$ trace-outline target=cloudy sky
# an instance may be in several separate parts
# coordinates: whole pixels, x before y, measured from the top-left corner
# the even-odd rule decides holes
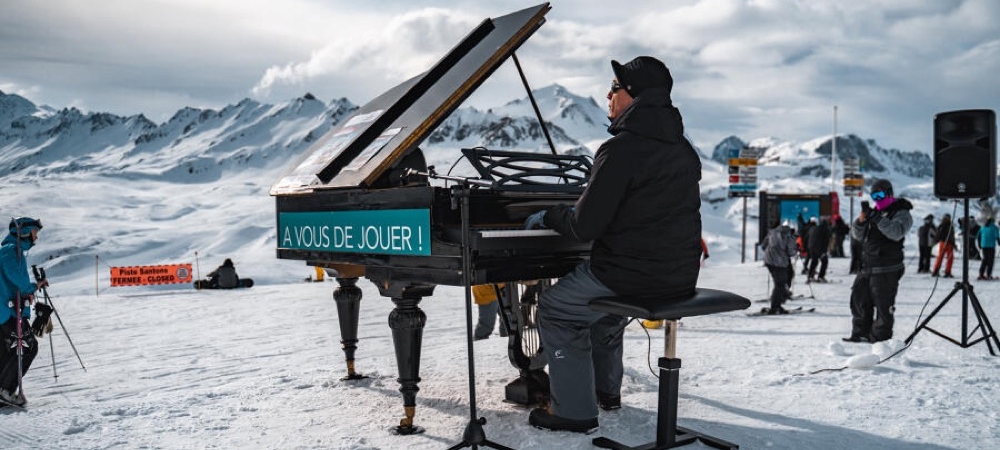
[[[697,144],[709,148],[727,135],[805,140],[833,133],[833,107],[838,106],[838,133],[854,133],[902,150],[930,150],[935,112],[976,108],[1000,109],[1000,0],[841,0],[836,2],[795,0],[554,0],[545,25],[517,52],[532,88],[558,82],[577,94],[594,97],[602,107],[612,75],[608,61],[649,54],[666,61],[675,78],[674,99],[684,115],[689,134]],[[370,1],[322,0],[101,0],[0,0],[0,90],[57,108],[68,106],[123,115],[143,114],[160,123],[182,107],[219,108],[248,97],[271,103],[296,98],[309,91],[324,101],[344,97],[359,105],[406,79],[427,69],[484,18],[498,16],[537,4],[533,1],[411,0]],[[466,104],[489,107],[525,95],[512,63],[499,69]]]

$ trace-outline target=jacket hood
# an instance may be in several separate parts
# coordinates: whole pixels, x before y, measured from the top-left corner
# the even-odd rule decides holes
[[[17,245],[18,238],[13,235],[7,234],[0,243],[0,246],[13,245]],[[29,239],[22,239],[20,243],[20,250],[23,252],[28,250],[34,246],[34,242]]]
[[[671,143],[680,142],[683,138],[684,128],[679,110],[672,105],[669,89],[664,88],[650,88],[643,91],[611,124],[608,128],[608,132],[614,136],[625,130],[649,138]]]

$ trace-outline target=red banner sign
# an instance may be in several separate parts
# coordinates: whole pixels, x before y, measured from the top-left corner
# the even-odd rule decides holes
[[[192,266],[189,262],[185,264],[179,264],[148,266],[111,267],[111,286],[131,286],[165,284],[171,284],[188,283],[192,282]]]

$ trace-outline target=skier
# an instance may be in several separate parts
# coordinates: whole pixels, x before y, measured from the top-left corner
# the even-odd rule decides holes
[[[827,282],[825,276],[828,264],[828,250],[831,237],[831,232],[828,219],[824,218],[819,225],[814,225],[809,228],[808,236],[806,240],[808,256],[808,276],[807,283],[816,282]],[[818,275],[816,271],[818,264],[820,268]]]
[[[918,241],[919,257],[917,273],[930,273],[931,250],[936,241],[936,227],[934,223],[934,216],[931,213],[924,218],[924,224],[918,228]]]
[[[0,332],[3,348],[0,352],[0,400],[6,403],[21,406],[26,404],[22,382],[23,376],[31,365],[38,351],[38,345],[34,335],[30,331],[29,319],[33,300],[33,295],[37,289],[46,287],[48,283],[43,280],[37,284],[30,281],[25,253],[35,244],[42,225],[40,220],[28,217],[21,217],[10,220],[9,233],[0,244],[0,315]]]
[[[945,214],[935,233],[937,239],[939,243],[938,252],[932,275],[938,278],[943,259],[945,262],[945,271],[944,278],[952,278],[952,268],[954,260],[954,252],[958,249],[956,243],[954,229],[950,214]]]
[[[994,279],[992,275],[997,244],[1000,239],[1000,230],[994,222],[994,217],[988,217],[985,225],[979,229],[977,239],[979,246],[982,251],[982,262],[979,271],[979,280],[990,280]]]
[[[791,259],[798,251],[791,231],[787,221],[782,224],[770,230],[761,243],[764,250],[764,262],[770,273],[774,283],[774,287],[770,299],[770,308],[766,309],[766,314],[788,314],[782,306],[789,297],[791,279],[790,275]]]

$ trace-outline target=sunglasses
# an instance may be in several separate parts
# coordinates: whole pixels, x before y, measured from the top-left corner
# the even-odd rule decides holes
[[[611,85],[611,92],[613,93],[624,88],[618,81],[613,81]]]
[[[882,191],[871,192],[870,196],[872,200],[878,201],[886,198],[887,196],[886,192]]]

